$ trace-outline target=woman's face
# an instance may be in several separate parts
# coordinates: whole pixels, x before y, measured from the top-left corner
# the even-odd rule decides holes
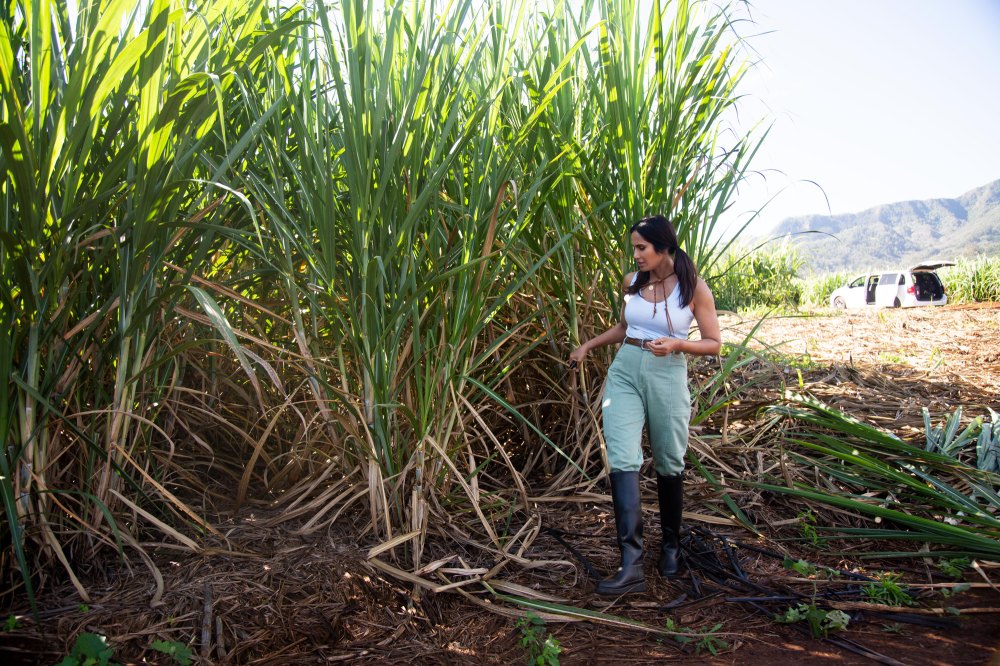
[[[653,245],[638,233],[638,231],[631,232],[631,240],[633,248],[633,256],[639,271],[655,271],[663,267],[666,262],[669,261],[669,254],[665,252],[661,253],[657,251]]]

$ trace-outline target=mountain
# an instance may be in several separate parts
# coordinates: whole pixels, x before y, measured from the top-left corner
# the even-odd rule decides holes
[[[805,262],[802,272],[819,274],[838,271],[906,267],[931,258],[954,259],[982,254],[1000,254],[1000,179],[954,198],[898,202],[879,206],[857,213],[838,215],[811,215],[786,218],[771,234],[777,237],[789,236]]]

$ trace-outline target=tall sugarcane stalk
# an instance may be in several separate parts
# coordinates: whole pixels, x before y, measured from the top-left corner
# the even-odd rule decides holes
[[[4,496],[14,552],[26,581],[33,565],[25,559],[25,533],[45,544],[39,552],[56,556],[72,574],[71,563],[52,527],[97,530],[122,505],[115,497],[142,491],[152,424],[163,396],[154,368],[171,360],[164,332],[180,292],[175,274],[163,267],[168,254],[196,262],[207,253],[206,237],[184,232],[184,224],[205,202],[205,195],[191,184],[203,165],[196,149],[207,141],[198,131],[217,113],[212,98],[230,84],[211,75],[236,64],[249,44],[234,34],[230,50],[212,51],[208,43],[226,13],[249,35],[259,20],[263,3],[201,2],[196,8],[173,0],[157,0],[141,6],[118,0],[83,2],[74,16],[66,4],[40,0],[8,4],[0,25],[0,87],[4,101],[0,119],[0,169],[4,199],[2,258],[4,286],[3,317],[12,332],[2,340],[11,382],[6,404]]]
[[[64,4],[36,0],[6,5],[0,26],[0,186],[3,192],[2,272],[0,366],[13,380],[3,400],[3,503],[20,572],[30,572],[25,539],[37,541],[72,574],[72,560],[48,525],[75,526],[91,545],[117,540],[116,516],[148,510],[185,546],[184,522],[207,524],[175,494],[181,480],[206,494],[211,486],[173,461],[174,454],[235,460],[234,502],[252,501],[254,479],[281,496],[277,503],[313,530],[361,501],[369,508],[371,538],[406,544],[410,566],[420,567],[434,514],[469,514],[460,535],[505,558],[514,540],[497,521],[528,503],[525,476],[539,462],[557,487],[593,477],[601,468],[591,404],[577,399],[574,431],[554,432],[541,422],[552,404],[570,400],[558,368],[569,344],[617,315],[617,295],[629,222],[652,211],[675,214],[685,247],[705,269],[718,254],[713,232],[757,144],[748,136],[723,145],[723,119],[743,70],[728,42],[726,12],[684,0],[653,3],[647,14],[632,0],[589,0],[580,5],[510,1],[282,3],[91,0],[73,17]],[[146,523],[139,521],[121,539],[138,546]],[[210,423],[216,446],[194,423]]]

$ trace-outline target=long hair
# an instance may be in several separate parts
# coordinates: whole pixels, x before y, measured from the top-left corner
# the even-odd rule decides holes
[[[670,221],[664,215],[655,215],[641,219],[630,228],[630,233],[637,232],[645,240],[651,244],[658,253],[668,252],[673,258],[674,268],[680,287],[681,305],[686,308],[693,299],[698,277],[696,266],[690,258],[679,246],[676,232]],[[639,271],[634,284],[627,289],[627,293],[636,294],[650,281],[650,271]]]

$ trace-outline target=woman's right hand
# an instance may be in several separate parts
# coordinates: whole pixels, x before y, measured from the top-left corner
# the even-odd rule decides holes
[[[571,352],[568,358],[568,364],[570,368],[574,368],[581,364],[589,350],[586,345],[581,345]]]

